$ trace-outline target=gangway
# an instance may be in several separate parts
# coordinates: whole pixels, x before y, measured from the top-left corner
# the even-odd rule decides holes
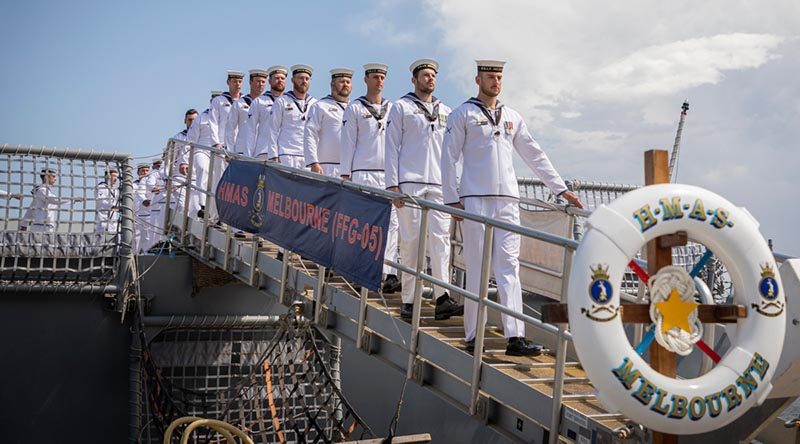
[[[218,270],[289,307],[297,301],[304,302],[305,316],[330,335],[351,341],[359,350],[388,364],[408,378],[516,442],[649,442],[648,432],[619,414],[605,411],[570,345],[571,336],[565,325],[544,324],[530,306],[523,314],[513,313],[490,298],[490,267],[484,267],[480,294],[470,294],[454,283],[438,281],[425,272],[423,259],[415,270],[388,261],[400,270],[417,276],[421,284],[443,286],[453,295],[473,299],[482,306],[474,356],[464,351],[462,319],[433,320],[433,305],[423,299],[423,285],[417,285],[412,322],[400,321],[400,296],[359,289],[334,272],[287,251],[283,262],[276,259],[277,245],[254,235],[237,233],[235,228],[210,221],[207,212],[203,218],[190,217],[185,207],[165,212],[165,231],[172,245],[206,266]],[[581,218],[589,213],[555,203],[541,183],[532,179],[520,179],[520,186],[524,194],[523,209],[557,211],[565,220],[563,235],[526,227],[515,226],[426,201],[412,200],[393,193],[328,178],[270,163],[270,167],[320,181],[334,181],[341,186],[421,206],[423,222],[430,210],[442,211],[484,224],[488,238],[496,228],[519,233],[525,240],[554,246],[562,261],[559,271],[523,261],[522,268],[556,280],[540,290],[535,284],[525,289],[565,303],[571,257],[578,244]],[[35,288],[50,291],[112,291],[117,299],[116,309],[121,312],[128,306],[121,299],[130,287],[131,204],[130,200],[131,156],[66,150],[3,146],[0,154],[22,158],[57,159],[61,162],[111,162],[122,170],[120,231],[110,238],[113,245],[99,257],[114,257],[112,270],[95,279],[91,266],[74,270],[80,278],[68,282],[40,274],[36,282],[4,274],[4,290]],[[549,347],[546,353],[535,357],[505,356],[505,340],[495,319],[502,312],[524,321],[530,336]],[[635,187],[572,181],[570,185],[592,207],[608,201]],[[166,167],[169,177],[174,177],[173,153],[177,149],[189,149],[189,160],[198,149],[209,153],[212,164],[231,153],[170,139],[167,146]],[[18,238],[18,230],[7,222],[3,232],[8,240],[3,246],[3,273],[11,272],[22,263],[7,248],[19,248],[33,232]],[[36,270],[70,269],[62,260],[53,268],[54,249],[27,250],[27,256],[43,259]],[[184,187],[186,193],[204,193],[191,184],[192,167],[185,178],[168,185]],[[93,263],[86,258],[99,256],[92,248],[82,250],[79,264]],[[635,282],[627,289],[629,300],[635,301],[641,296]],[[58,230],[62,236],[90,231],[86,228]],[[107,238],[88,237],[88,245],[105,244]],[[33,178],[40,164],[32,164],[27,173]],[[419,251],[425,251],[425,232],[420,237]],[[15,183],[10,172],[5,183]],[[464,277],[456,271],[456,284]],[[81,185],[86,195],[91,186]],[[779,262],[788,258],[777,255]],[[68,250],[68,257],[78,250]]]

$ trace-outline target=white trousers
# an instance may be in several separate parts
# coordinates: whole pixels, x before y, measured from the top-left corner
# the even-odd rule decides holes
[[[497,284],[500,303],[518,313],[523,311],[521,286],[519,278],[520,235],[495,228],[491,250],[491,264]],[[482,256],[484,236],[484,225],[467,220],[463,220],[464,258],[466,265],[466,290],[479,295]],[[518,200],[512,198],[494,197],[468,197],[463,200],[466,211],[516,224],[520,224]],[[475,338],[477,325],[478,303],[465,298],[464,305],[464,324],[466,341]],[[524,322],[503,314],[502,321],[505,338],[525,336]]]
[[[205,204],[205,195],[199,190],[206,190],[208,182],[208,173],[210,166],[210,158],[209,153],[197,150],[193,157],[192,184],[196,187],[186,191],[190,193],[189,204],[189,218],[197,218],[197,213]]]
[[[144,247],[148,250],[153,246],[164,240],[163,230],[164,232],[164,219],[165,215],[164,212],[165,202],[151,204],[153,207],[150,214],[150,228],[152,235],[149,239],[150,243]]]
[[[134,235],[133,250],[134,254],[138,254],[141,251],[146,252],[149,246],[151,235],[150,219],[151,213],[147,207],[141,208],[148,211],[140,211],[136,213],[134,223]]]
[[[286,155],[282,155],[278,157],[281,164],[282,165],[300,169],[307,169],[305,165],[305,158],[302,156]]]
[[[338,179],[340,178],[340,164],[320,164],[323,170],[322,174],[326,176],[331,177]]]
[[[396,210],[392,205],[385,252],[384,258],[397,262],[399,257],[398,250],[398,222]],[[351,174],[351,180],[355,183],[370,186],[381,189],[385,189],[385,173],[382,171],[356,171]],[[383,273],[387,275],[396,275],[398,270],[384,263],[383,269]]]
[[[450,254],[450,239],[449,232],[451,219],[449,214],[436,211],[429,211],[426,230],[428,234],[427,247],[426,251],[431,263],[432,276],[446,282],[450,282],[449,258]],[[400,257],[403,264],[413,269],[417,266],[417,262],[421,216],[422,212],[420,208],[407,204],[396,210],[399,230]],[[430,185],[409,183],[400,185],[401,193],[438,203],[443,203],[442,187]],[[402,280],[402,303],[413,303],[415,277],[408,273],[403,273]],[[446,291],[437,285],[434,290],[435,298],[440,296]]]

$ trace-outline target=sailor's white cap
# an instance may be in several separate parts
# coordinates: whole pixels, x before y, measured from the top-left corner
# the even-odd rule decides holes
[[[285,75],[288,74],[288,70],[285,66],[279,65],[273,65],[267,69],[268,75],[271,76],[277,73],[281,73]]]
[[[386,74],[388,71],[388,65],[379,63],[368,63],[363,66],[366,75],[373,73],[377,73]]]
[[[291,67],[292,76],[293,75],[295,75],[299,73],[307,73],[310,77],[313,73],[313,69],[311,66],[303,64],[296,64]]]
[[[41,169],[41,174],[44,175],[56,175],[57,173],[57,171],[53,169],[49,168],[43,168],[45,169]]]
[[[243,79],[244,75],[244,73],[240,71],[227,70],[227,78],[230,79]]]
[[[138,163],[137,166],[137,170],[144,168],[150,168],[151,166],[151,164],[149,163]]]
[[[218,90],[212,90],[211,93],[211,97],[212,99],[220,95],[222,95],[223,92]]]
[[[260,77],[267,78],[268,74],[267,70],[261,69],[250,69],[248,72],[251,79],[255,77]]]
[[[426,69],[432,69],[434,72],[438,72],[439,65],[436,61],[432,59],[428,59],[424,58],[425,59],[420,59],[415,61],[410,65],[409,69],[414,76],[419,70]]]
[[[477,68],[478,72],[503,72],[503,69],[506,62],[505,61],[491,60],[476,60]]]
[[[345,77],[352,78],[353,74],[354,74],[354,70],[349,68],[335,68],[330,70],[331,78],[334,79],[342,77]]]
[[[155,158],[150,162],[154,165],[158,163],[163,163],[163,159],[160,157],[156,157],[158,158]]]

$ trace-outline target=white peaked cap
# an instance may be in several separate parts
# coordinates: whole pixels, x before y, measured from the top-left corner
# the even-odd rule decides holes
[[[354,74],[354,70],[349,68],[335,68],[330,70],[330,72],[332,79],[333,79],[341,77],[348,77],[352,78],[353,74]]]
[[[503,69],[506,62],[505,61],[489,60],[476,60],[477,68],[478,72],[503,72]]]
[[[386,74],[388,71],[388,65],[379,63],[368,63],[362,66],[365,70],[365,74],[375,73],[379,73]]]
[[[158,158],[154,158],[151,162],[152,164],[159,163],[163,163],[163,159],[159,157]]]
[[[310,75],[310,76],[313,75],[313,69],[311,66],[303,64],[296,64],[291,67],[292,76],[298,73],[306,73]]]
[[[137,166],[137,170],[143,168],[150,168],[151,166],[151,164],[149,163],[138,163]]]
[[[268,73],[267,70],[261,69],[251,69],[248,71],[250,78],[257,77],[264,77],[264,78],[268,77]]]
[[[279,65],[273,65],[267,69],[268,75],[270,76],[276,73],[283,73],[284,75],[288,74],[288,70],[285,66]]]
[[[227,70],[227,76],[229,79],[232,78],[242,78],[244,77],[244,73],[240,71]]]
[[[415,61],[410,65],[409,69],[414,75],[418,71],[422,69],[426,69],[427,68],[432,69],[436,72],[438,72],[439,66],[438,62],[432,59],[420,59]]]
[[[217,96],[222,95],[223,92],[218,90],[212,90],[211,93],[211,97],[213,98]]]

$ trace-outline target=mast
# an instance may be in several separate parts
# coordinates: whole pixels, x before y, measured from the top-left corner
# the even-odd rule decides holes
[[[674,183],[677,178],[677,162],[679,154],[681,136],[686,116],[688,112],[689,108],[688,100],[685,100],[682,105],[682,110],[676,135],[674,144],[669,162],[669,172],[670,182]]]

